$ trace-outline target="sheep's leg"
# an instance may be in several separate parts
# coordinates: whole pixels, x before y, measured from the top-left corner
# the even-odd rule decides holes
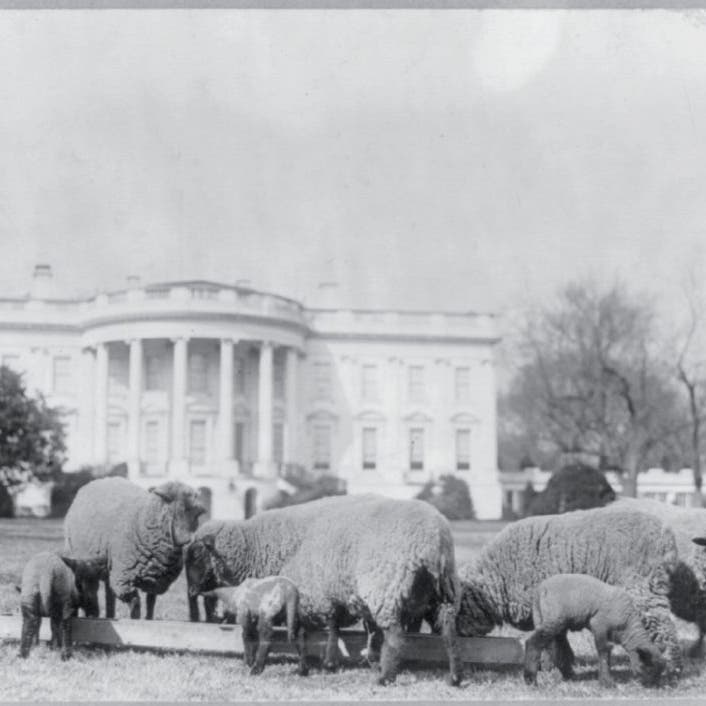
[[[72,632],[71,613],[67,616],[65,615],[61,621],[61,638],[62,644],[61,659],[65,661],[71,658],[72,654]]]
[[[449,674],[447,678],[448,683],[453,686],[459,686],[462,676],[462,668],[458,648],[456,629],[456,613],[453,606],[449,604],[443,604],[440,608],[436,622],[441,626],[441,634],[447,653],[449,661]]]
[[[105,588],[105,595],[106,613],[106,617],[110,619],[115,619],[116,599],[115,593],[110,585],[109,579],[104,580]]]
[[[564,680],[568,680],[572,679],[574,675],[573,671],[574,655],[568,640],[566,629],[554,638],[553,645],[553,660],[555,665],[559,670]]]
[[[129,600],[130,614],[130,619],[141,619],[141,603],[139,593],[140,592],[136,591]]]
[[[150,593],[146,593],[146,620],[152,620],[154,616],[154,612],[156,600],[156,594]]]
[[[248,613],[242,620],[242,631],[244,650],[244,661],[247,667],[252,667],[255,661],[255,655],[258,643],[257,626],[256,621]]]
[[[36,634],[38,637],[41,623],[41,617],[23,604],[22,609],[23,622],[22,627],[20,649],[19,655],[22,659],[28,657]]]
[[[199,622],[200,620],[198,601],[198,596],[192,596],[187,589],[187,598],[189,610],[189,618],[190,622]],[[204,597],[204,602],[206,600]]]
[[[300,625],[297,631],[296,644],[299,660],[297,672],[298,676],[307,676],[309,671],[307,663],[306,640],[306,631],[304,627]]]
[[[52,615],[50,619],[51,634],[50,649],[58,648],[62,646],[61,617],[60,616]]]
[[[365,659],[370,666],[372,666],[380,661],[380,654],[383,637],[383,633],[372,620],[365,619],[364,624],[367,635],[366,655]]]
[[[391,684],[395,681],[401,657],[401,653],[404,643],[404,631],[401,625],[393,625],[388,628],[383,630],[384,638],[381,653],[381,674],[378,680],[378,684],[383,685]]]
[[[328,633],[323,664],[324,669],[328,671],[334,671],[338,669],[339,663],[339,655],[338,644],[339,634],[337,614],[335,612],[327,619],[327,629]]]
[[[590,626],[592,632],[593,632],[595,644],[598,655],[598,673],[600,685],[607,688],[613,687],[615,685],[610,673],[610,656],[611,646],[608,640],[607,629],[600,621],[592,620]]]
[[[218,599],[214,597],[208,596],[209,597],[203,596],[205,619],[206,622],[212,623],[216,622],[216,610]],[[231,613],[228,618],[227,622],[231,624],[235,622]]]
[[[272,627],[271,622],[262,616],[260,616],[258,634],[258,643],[255,662],[250,671],[251,675],[261,674],[264,669],[267,656],[270,650],[272,637]]]
[[[537,674],[540,668],[541,656],[543,651],[548,648],[554,637],[553,633],[546,631],[540,627],[525,641],[525,652],[524,679],[527,684],[535,685],[537,681]]]

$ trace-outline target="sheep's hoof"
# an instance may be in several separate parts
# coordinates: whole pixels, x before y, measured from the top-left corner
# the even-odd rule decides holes
[[[386,686],[391,684],[395,682],[396,676],[394,675],[381,675],[377,680],[377,684],[381,686]]]
[[[322,666],[323,666],[324,670],[329,672],[333,672],[337,671],[339,666],[338,662],[332,661],[325,661]]]
[[[296,671],[297,675],[303,677],[304,677],[308,676],[309,672],[309,670],[307,666],[299,666]]]
[[[18,653],[18,657],[22,659],[24,659],[28,658],[29,654],[29,652],[27,651],[21,651]]]
[[[449,686],[458,687],[461,683],[461,674],[447,674],[446,681]]]
[[[604,688],[608,688],[611,689],[615,687],[615,683],[612,679],[601,678],[599,681],[600,686]]]
[[[536,686],[537,682],[537,674],[529,671],[524,671],[524,680],[526,684]]]
[[[264,666],[262,665],[255,664],[250,670],[250,675],[253,676],[258,675],[262,673],[264,669]]]
[[[72,653],[70,652],[62,652],[61,655],[61,659],[62,661],[66,661],[70,659],[72,655]]]

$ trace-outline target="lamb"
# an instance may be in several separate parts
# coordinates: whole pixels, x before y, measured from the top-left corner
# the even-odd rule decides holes
[[[23,620],[19,657],[28,658],[32,643],[38,640],[42,617],[49,617],[51,622],[51,647],[61,647],[61,660],[70,659],[72,652],[71,618],[76,615],[80,606],[88,617],[98,617],[98,604],[96,598],[98,577],[106,568],[102,560],[83,560],[50,552],[41,552],[31,558],[24,567],[20,590],[21,610]]]
[[[533,629],[532,598],[536,586],[547,577],[561,573],[581,573],[593,576],[609,584],[623,587],[630,595],[642,615],[643,622],[651,637],[668,659],[667,672],[671,678],[681,671],[682,659],[675,626],[671,616],[668,595],[677,562],[677,549],[674,534],[661,520],[642,512],[609,510],[604,507],[556,515],[529,517],[508,525],[486,546],[476,560],[460,568],[462,596],[458,619],[458,634],[473,636],[485,635],[496,626],[507,622],[523,631]],[[554,641],[554,648],[561,653],[560,659],[573,660],[569,642],[561,636]]]
[[[64,527],[65,546],[68,553],[105,559],[108,568],[101,577],[105,583],[107,618],[115,617],[115,597],[129,604],[131,618],[140,618],[140,601],[138,589],[146,593],[146,618],[153,619],[156,596],[163,594],[178,576],[182,568],[184,547],[190,541],[198,523],[198,518],[205,510],[198,500],[197,491],[174,480],[146,490],[122,478],[112,477],[92,481],[79,490],[66,516]]]
[[[247,666],[251,667],[250,675],[262,673],[270,648],[274,625],[286,621],[288,641],[296,643],[299,658],[298,673],[301,677],[307,675],[305,632],[299,616],[299,592],[295,584],[284,576],[272,576],[260,579],[246,579],[238,587],[223,587],[207,592],[205,596],[220,600],[224,605],[225,611],[234,614],[243,631],[244,659]]]
[[[650,499],[623,498],[605,507],[616,511],[635,510],[643,511],[655,516],[668,525],[675,534],[678,556],[678,564],[672,579],[669,596],[672,612],[678,617],[686,621],[696,623],[700,635],[688,653],[693,657],[703,656],[703,643],[706,630],[706,552],[702,549],[706,544],[706,508],[683,508]]]
[[[260,578],[270,575],[286,575],[299,587],[302,618],[308,627],[328,627],[329,635],[324,667],[333,670],[337,665],[338,628],[363,619],[377,635],[382,634],[379,684],[394,682],[404,644],[404,626],[423,617],[442,635],[449,659],[449,682],[460,683],[460,663],[457,655],[455,621],[460,593],[455,567],[454,546],[448,521],[431,505],[418,500],[394,500],[374,495],[325,497],[305,504],[266,511],[244,521],[223,523],[219,532],[197,530],[193,545],[202,545],[205,537],[212,536],[213,558],[221,557],[205,566],[187,565],[191,592],[197,591],[200,578],[213,570],[220,585],[237,585],[249,577]]]
[[[610,672],[610,655],[612,642],[621,644],[628,654],[633,674],[640,675],[645,686],[657,685],[665,666],[665,660],[653,643],[630,596],[621,588],[609,585],[591,576],[583,574],[557,574],[542,581],[536,589],[532,605],[532,618],[536,629],[525,643],[525,658],[524,679],[529,684],[536,684],[541,654],[557,637],[566,642],[566,631],[589,628],[593,635],[599,659],[599,683],[608,688],[614,685]],[[572,678],[572,663],[559,661],[557,665],[565,679]]]

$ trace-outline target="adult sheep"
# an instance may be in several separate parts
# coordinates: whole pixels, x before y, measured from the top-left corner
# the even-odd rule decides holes
[[[350,625],[362,619],[376,635],[382,634],[380,684],[387,684],[395,680],[404,642],[404,627],[424,618],[442,635],[449,659],[449,682],[459,684],[460,666],[456,650],[455,621],[460,593],[455,566],[453,541],[448,521],[429,504],[414,500],[395,500],[373,495],[329,497],[303,504],[266,511],[244,521],[222,523],[220,531],[198,529],[191,550],[195,547],[194,556],[201,556],[200,547],[211,552],[211,563],[204,566],[187,565],[188,581],[192,592],[198,592],[200,578],[214,571],[219,584],[238,585],[247,577],[262,578],[271,575],[283,575],[292,580],[299,588],[301,618],[307,629],[328,627],[329,637],[325,666],[335,667],[338,627]]]
[[[106,559],[108,570],[102,577],[105,583],[106,615],[110,618],[115,617],[115,597],[129,604],[131,618],[140,618],[140,601],[138,589],[146,593],[146,618],[152,620],[156,596],[163,594],[182,570],[184,546],[190,541],[198,523],[198,518],[205,510],[199,501],[197,492],[184,484],[172,481],[146,490],[122,478],[112,477],[92,481],[80,489],[69,509],[64,524],[65,550],[76,555]]]
[[[651,499],[622,498],[605,507],[615,511],[636,510],[646,512],[658,518],[669,526],[675,534],[678,554],[678,563],[672,578],[669,596],[672,612],[679,618],[697,625],[699,632],[698,640],[690,649],[690,656],[703,656],[703,643],[706,630],[706,552],[704,548],[706,533],[706,508],[684,508]]]
[[[477,559],[459,569],[462,591],[458,622],[459,634],[474,636],[487,634],[497,625],[508,623],[522,630],[533,630],[532,601],[536,587],[547,577],[562,573],[588,574],[611,585],[621,586],[628,592],[641,614],[648,633],[668,660],[667,673],[673,677],[681,671],[682,659],[675,626],[671,617],[668,596],[672,576],[677,564],[677,551],[674,533],[659,519],[639,511],[621,511],[597,508],[556,515],[529,517],[508,525],[485,547]],[[563,660],[574,660],[566,638],[555,641],[554,648],[564,655]]]

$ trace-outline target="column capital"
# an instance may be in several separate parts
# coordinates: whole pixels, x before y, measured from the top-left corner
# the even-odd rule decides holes
[[[261,349],[268,348],[272,348],[272,350],[275,346],[275,343],[272,341],[268,339],[266,340],[264,339],[260,341],[260,347]]]
[[[176,336],[174,337],[169,337],[170,342],[174,343],[172,344],[176,344],[181,341],[186,342],[190,341],[190,337],[186,336]]]
[[[141,344],[143,339],[139,337],[132,337],[128,339],[124,339],[124,343],[129,346],[131,346],[134,342],[135,344],[139,343]]]
[[[220,337],[220,342],[223,346],[223,344],[228,345],[228,344],[232,345],[236,345],[239,341],[236,339],[232,337]]]

